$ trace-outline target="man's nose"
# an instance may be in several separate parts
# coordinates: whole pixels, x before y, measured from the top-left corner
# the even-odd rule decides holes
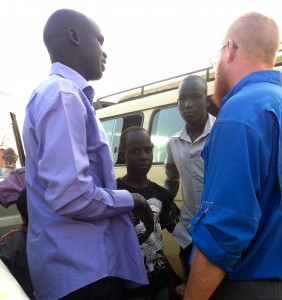
[[[140,151],[140,155],[139,158],[142,159],[147,159],[148,157],[148,155],[145,150],[144,151]]]
[[[189,99],[186,99],[185,103],[185,107],[192,107],[193,105],[193,101],[192,100],[188,98]]]

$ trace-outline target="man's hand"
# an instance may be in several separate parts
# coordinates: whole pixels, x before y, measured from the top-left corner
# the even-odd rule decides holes
[[[179,221],[180,214],[180,210],[176,204],[174,203],[176,202],[173,202],[171,207],[170,216],[174,223],[177,224]]]
[[[171,233],[173,232],[176,225],[179,222],[180,210],[177,205],[173,202],[172,203],[172,204],[169,216],[170,216],[170,224],[165,228]]]
[[[132,213],[134,216],[134,218],[141,220],[144,224],[146,230],[143,235],[139,236],[138,237],[139,242],[140,244],[144,243],[153,231],[154,229],[154,224],[153,213],[148,203],[145,198],[141,195],[137,193],[132,193],[132,195],[134,202],[134,208],[132,209]]]

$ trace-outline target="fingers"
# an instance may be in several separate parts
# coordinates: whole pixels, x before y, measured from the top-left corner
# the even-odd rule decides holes
[[[142,221],[146,229],[144,233],[142,234],[138,234],[138,239],[140,244],[146,241],[149,236],[150,236],[154,229],[154,220],[153,213],[148,203],[144,197],[139,194],[132,194],[134,201],[134,209],[133,207],[132,212],[133,214],[135,219],[138,220]]]

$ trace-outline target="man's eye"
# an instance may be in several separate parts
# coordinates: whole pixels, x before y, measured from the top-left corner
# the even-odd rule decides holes
[[[139,154],[139,150],[137,149],[133,149],[129,152],[132,154]]]
[[[178,100],[179,102],[183,103],[187,101],[198,101],[202,99],[202,96],[200,95],[189,95],[191,96],[183,97],[179,97]]]
[[[193,100],[200,100],[202,97],[199,95],[194,95],[193,98]]]

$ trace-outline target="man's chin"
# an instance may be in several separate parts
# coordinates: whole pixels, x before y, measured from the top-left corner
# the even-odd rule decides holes
[[[220,107],[222,100],[227,94],[229,90],[228,91],[228,86],[225,78],[224,71],[221,65],[218,65],[217,72],[214,84],[214,88],[213,101],[216,105],[216,106]]]
[[[218,96],[215,94],[213,96],[213,101],[215,105],[219,108],[222,101],[222,99]]]
[[[101,79],[103,76],[103,72],[102,71],[98,74],[99,73],[94,74],[90,80],[92,81],[96,81]]]

